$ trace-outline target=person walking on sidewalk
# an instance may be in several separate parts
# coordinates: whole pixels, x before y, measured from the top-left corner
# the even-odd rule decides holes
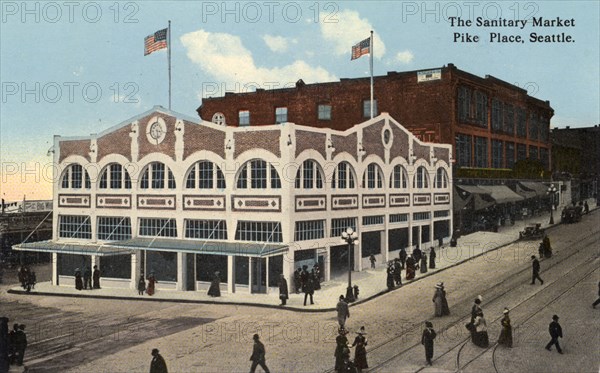
[[[215,271],[212,279],[211,284],[206,294],[212,297],[219,297],[221,296],[220,287],[220,271]]]
[[[101,275],[100,270],[99,270],[97,265],[94,265],[93,268],[93,288],[96,289],[100,289],[100,277]]]
[[[559,318],[556,314],[552,316],[553,321],[549,325],[549,333],[551,337],[551,341],[547,344],[545,348],[549,351],[551,351],[551,346],[556,344],[556,348],[559,354],[563,354],[562,350],[559,344],[558,337],[563,338],[562,329],[558,322]]]
[[[434,340],[436,337],[436,333],[431,322],[426,320],[425,324],[425,328],[423,331],[421,343],[425,348],[425,354],[426,360],[428,365],[432,365],[432,359],[434,352]]]
[[[371,264],[371,268],[373,269],[376,268],[375,261],[376,263],[376,259],[374,255],[372,253],[369,258]]]
[[[505,308],[503,312],[504,315],[501,321],[502,329],[498,341],[498,345],[503,345],[509,348],[512,348],[512,344],[513,340],[512,335],[512,328],[510,319],[509,314],[509,309]]]
[[[311,305],[314,304],[313,298],[314,290],[314,285],[313,280],[311,276],[308,276],[304,285],[303,283],[304,299],[304,306],[306,306],[307,298],[310,297],[310,301]]]
[[[347,304],[343,295],[339,295],[339,300],[336,306],[337,316],[338,321],[340,328],[345,328],[345,323],[346,319],[350,317],[348,302]]]
[[[417,270],[418,268],[419,270],[422,253],[422,252],[419,247],[420,246],[416,246],[412,253],[412,256],[415,262],[416,268]]]
[[[83,281],[84,279],[83,285],[83,289],[92,289],[92,283],[91,281],[92,273],[88,265],[87,267],[84,267],[83,276]]]
[[[431,269],[435,269],[436,267],[435,260],[437,255],[436,254],[434,247],[432,247],[430,248],[429,259],[429,268]]]
[[[250,373],[254,373],[258,365],[260,365],[264,371],[266,373],[270,372],[266,364],[265,356],[266,352],[264,345],[259,339],[259,334],[254,334],[253,338],[254,342],[252,355],[251,355],[250,359],[252,362]]]
[[[390,291],[394,289],[394,287],[395,269],[392,261],[390,261],[386,270],[386,284],[389,292]]]
[[[413,256],[409,256],[406,261],[406,280],[409,280],[414,279],[416,271],[416,265],[415,260]]]
[[[138,291],[138,295],[143,295],[146,290],[146,284],[144,278],[143,273],[142,273],[139,278],[137,287]]]
[[[281,301],[281,306],[285,306],[288,298],[289,298],[288,288],[288,284],[286,278],[285,280],[284,273],[280,274],[280,279],[278,284],[279,290],[279,297]]]
[[[150,369],[150,373],[168,373],[166,363],[163,357],[159,354],[159,350],[155,348],[151,350],[151,354],[153,357],[151,361]]]
[[[540,281],[540,282],[542,286],[544,282],[539,275],[540,269],[540,264],[538,260],[535,255],[531,255],[532,265],[532,278],[531,285],[534,285],[536,279]]]
[[[427,256],[425,252],[424,251],[421,255],[420,270],[421,273],[427,273],[428,269],[427,268]]]
[[[361,327],[351,347],[356,347],[355,351],[355,355],[354,364],[356,368],[359,373],[364,369],[368,369],[367,356],[366,347],[367,343],[366,334],[364,326]]]
[[[399,253],[399,259],[401,263],[401,268],[404,269],[405,269],[405,264],[408,256],[404,247],[402,247]]]
[[[393,265],[394,269],[393,274],[394,282],[396,286],[402,286],[401,273],[401,266],[400,261],[397,257],[395,260],[394,258]]]

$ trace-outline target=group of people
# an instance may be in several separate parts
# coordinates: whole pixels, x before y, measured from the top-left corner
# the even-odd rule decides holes
[[[541,242],[540,242],[538,251],[540,259],[545,258],[550,258],[552,255],[552,249],[549,237],[546,234]]]
[[[21,266],[18,272],[18,279],[22,287],[28,292],[35,288],[35,285],[37,281],[35,271],[30,270],[29,266]]]
[[[487,324],[481,307],[482,297],[478,296],[474,301],[471,311],[471,321],[466,326],[471,334],[471,339],[474,345],[484,348],[489,348],[489,338],[487,330]],[[498,339],[498,344],[503,345],[509,348],[512,348],[513,339],[512,336],[512,327],[509,314],[509,309],[504,307],[503,314],[501,321],[502,330]]]
[[[146,280],[144,280],[143,272],[138,280],[137,291],[138,289],[138,295],[144,295],[144,293],[146,293],[151,296],[155,293],[155,285],[157,281],[153,272],[151,272],[148,277],[147,279],[148,283],[146,285]]]
[[[391,290],[396,286],[402,286],[401,270],[405,270],[405,279],[410,280],[415,279],[417,269],[422,273],[427,273],[428,269],[436,269],[436,259],[437,255],[433,247],[430,248],[429,257],[418,246],[412,251],[411,255],[408,255],[405,248],[402,248],[399,253],[399,257],[388,262],[386,283],[389,291]]]
[[[336,339],[336,347],[334,352],[335,362],[335,366],[334,368],[336,372],[362,372],[362,370],[368,368],[367,355],[366,349],[367,341],[365,327],[361,326],[352,344],[350,346],[347,336],[350,332],[344,327],[340,327]],[[350,348],[355,348],[355,356],[354,361],[350,361]]]
[[[0,317],[0,372],[8,372],[10,365],[15,365],[22,366],[27,345],[27,337],[25,331],[25,324],[14,323],[13,328],[9,333],[8,326],[9,319],[6,317]]]
[[[319,265],[315,263],[309,273],[308,266],[303,264],[302,268],[299,267],[294,273],[294,289],[297,294],[301,291],[304,293],[304,306],[306,306],[307,300],[310,299],[310,304],[314,304],[313,296],[315,291],[321,289],[321,278]]]
[[[100,271],[97,265],[93,265],[93,274],[88,265],[85,267],[82,274],[80,268],[75,268],[75,288],[78,290],[87,289],[100,289]]]

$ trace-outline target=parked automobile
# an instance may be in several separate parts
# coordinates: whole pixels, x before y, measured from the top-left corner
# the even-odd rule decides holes
[[[581,221],[583,209],[582,206],[567,206],[562,210],[561,217],[561,221],[564,223],[575,223]]]
[[[519,238],[522,239],[540,239],[544,237],[545,230],[541,227],[541,223],[533,223],[535,224],[530,224],[526,226],[524,230],[519,233]]]

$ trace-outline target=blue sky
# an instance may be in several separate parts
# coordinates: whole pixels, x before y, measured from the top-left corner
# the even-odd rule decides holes
[[[373,1],[315,2],[274,1],[270,2],[176,2],[172,1],[122,2],[24,2],[1,1],[0,74],[2,82],[0,129],[1,195],[7,200],[51,198],[48,151],[55,135],[84,136],[98,132],[158,105],[167,106],[167,55],[165,50],[143,56],[143,38],[172,23],[172,60],[173,110],[194,117],[203,97],[207,95],[221,96],[225,90],[243,90],[253,86],[280,87],[302,78],[306,83],[368,76],[368,57],[350,62],[351,46],[375,32],[374,71],[377,76],[390,71],[421,70],[453,63],[459,68],[480,76],[491,75],[527,89],[532,96],[549,101],[555,112],[552,127],[589,127],[600,122],[600,1],[472,2]],[[447,17],[459,15],[474,22],[480,17],[487,19],[529,19],[525,29],[511,28],[451,27]],[[566,33],[575,40],[571,43],[530,43],[530,32],[546,35]],[[574,20],[574,27],[533,27],[531,18]],[[523,36],[525,43],[490,43],[489,32]],[[480,36],[479,43],[455,43],[453,39],[455,31]]]

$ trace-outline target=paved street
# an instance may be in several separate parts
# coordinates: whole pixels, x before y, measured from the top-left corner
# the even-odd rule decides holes
[[[581,372],[596,371],[600,363],[597,353],[600,344],[599,311],[590,308],[597,295],[600,233],[598,227],[600,212],[596,210],[576,225],[561,225],[549,231],[554,251],[554,257],[541,261],[543,285],[530,285],[530,254],[537,254],[537,243],[518,242],[505,246],[366,302],[352,307],[348,327],[353,331],[364,325],[368,333],[368,359],[372,371],[390,372],[443,371],[490,372]],[[26,324],[30,343],[25,360],[30,372],[55,372],[59,368],[64,371],[148,372],[151,348],[159,348],[172,372],[203,371],[248,371],[253,334],[259,331],[267,350],[267,363],[272,371],[301,372],[332,371],[337,325],[334,313],[298,313],[293,311],[245,306],[167,303],[55,297],[30,297],[6,293],[4,286],[0,313],[7,315],[13,321]],[[514,346],[512,350],[492,346],[486,350],[471,345],[465,327],[472,301],[479,293],[483,296],[483,307],[488,323],[491,343],[496,341],[503,307],[509,307],[514,328]],[[431,318],[439,335],[436,343],[433,368],[424,368],[424,354],[420,339],[423,322]],[[553,313],[558,314],[565,333],[563,356],[543,349],[548,340],[547,327]],[[444,281],[451,310],[451,316],[433,319],[432,298],[435,282]]]

